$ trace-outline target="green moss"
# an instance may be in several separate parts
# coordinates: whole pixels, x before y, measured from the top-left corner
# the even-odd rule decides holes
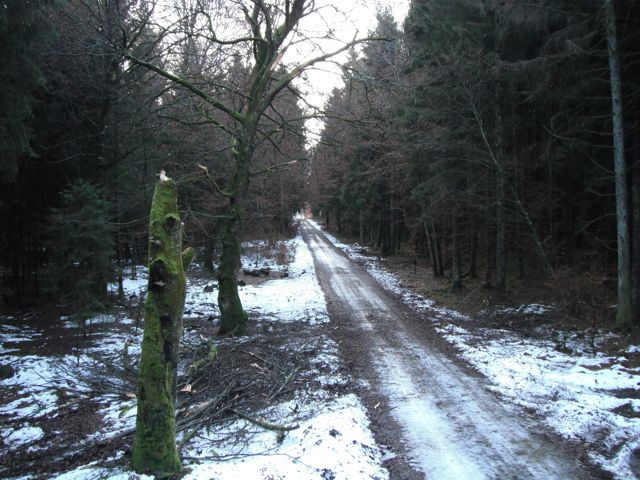
[[[193,248],[189,247],[183,251],[181,255],[182,257],[183,270],[186,272],[196,256],[196,252]]]
[[[149,229],[150,235],[149,250],[150,254],[148,295],[145,310],[145,326],[139,370],[138,393],[138,409],[136,423],[136,434],[132,456],[132,464],[135,470],[141,473],[148,473],[160,478],[170,477],[181,471],[180,462],[175,439],[176,372],[179,342],[186,289],[186,281],[184,273],[181,240],[182,225],[177,210],[177,190],[173,181],[162,181],[157,184],[151,209]]]

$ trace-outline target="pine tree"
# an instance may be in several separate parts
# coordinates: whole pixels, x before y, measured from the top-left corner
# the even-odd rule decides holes
[[[53,261],[49,268],[51,275],[56,281],[55,291],[62,299],[75,307],[76,315],[83,319],[94,312],[103,309],[107,292],[106,288],[113,275],[111,259],[114,253],[114,245],[111,227],[108,222],[108,204],[103,198],[104,194],[101,189],[85,181],[81,180],[74,183],[66,190],[62,192],[62,205],[58,208],[52,209],[50,217],[51,223],[50,229],[52,240]]]
[[[17,161],[23,155],[31,156],[35,155],[31,143],[33,133],[32,116],[37,93],[43,90],[45,82],[38,60],[40,41],[48,35],[49,30],[44,19],[44,6],[47,2],[40,0],[2,2],[0,9],[0,63],[2,67],[0,78],[0,158],[0,186],[14,179],[17,172]]]

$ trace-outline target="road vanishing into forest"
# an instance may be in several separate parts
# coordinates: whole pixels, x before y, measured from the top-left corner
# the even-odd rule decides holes
[[[392,479],[410,480],[423,478],[440,480],[493,479],[570,479],[599,477],[579,462],[577,448],[562,441],[512,406],[504,405],[486,388],[484,379],[464,365],[437,335],[428,323],[420,320],[409,309],[388,293],[362,268],[350,260],[327,240],[323,233],[311,222],[303,221],[301,227],[302,234],[313,255],[319,280],[325,294],[331,320],[332,336],[337,340],[346,363],[356,377],[365,384],[363,395],[377,440],[398,456],[387,463]]]

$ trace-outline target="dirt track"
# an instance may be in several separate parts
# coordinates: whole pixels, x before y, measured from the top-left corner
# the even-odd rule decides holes
[[[546,479],[607,478],[589,466],[580,464],[578,450],[574,445],[566,444],[512,407],[503,404],[485,387],[483,379],[462,364],[425,322],[416,319],[415,315],[382,289],[372,277],[333,246],[315,226],[305,221],[300,228],[312,252],[320,282],[326,296],[332,321],[333,335],[339,342],[344,356],[355,376],[363,382],[362,392],[377,439],[396,455],[387,464],[393,479],[518,479],[533,478]]]

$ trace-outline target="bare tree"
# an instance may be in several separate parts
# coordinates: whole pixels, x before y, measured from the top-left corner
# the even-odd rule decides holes
[[[171,81],[175,87],[185,89],[193,95],[194,105],[202,112],[202,121],[226,135],[229,145],[229,168],[223,180],[216,179],[204,165],[203,170],[215,191],[227,200],[222,239],[222,253],[218,276],[219,286],[218,301],[221,314],[221,334],[240,334],[245,330],[247,318],[238,295],[237,276],[240,266],[240,237],[247,193],[252,175],[252,165],[257,146],[275,134],[274,129],[263,130],[262,123],[276,97],[307,69],[320,62],[326,61],[364,40],[354,40],[343,44],[331,52],[323,53],[288,68],[278,68],[288,47],[306,40],[297,29],[303,17],[318,13],[314,2],[309,0],[246,0],[222,5],[214,12],[210,3],[200,0],[198,10],[189,14],[195,16],[191,24],[196,27],[183,36],[183,40],[197,39],[207,43],[210,49],[228,53],[231,58],[246,55],[247,75],[242,84],[227,83],[223,77],[206,85],[185,78],[160,65],[157,59],[145,59],[126,50],[122,53],[130,61],[154,71]],[[234,22],[234,32],[241,28],[242,34],[229,38],[225,38],[230,20]],[[286,128],[287,118],[275,122],[278,128]],[[232,92],[231,100],[225,99],[221,92]],[[173,31],[174,36],[185,32]]]

